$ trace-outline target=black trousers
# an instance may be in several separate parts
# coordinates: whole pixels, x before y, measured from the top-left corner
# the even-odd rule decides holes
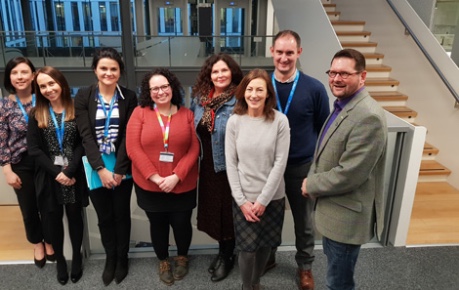
[[[23,154],[21,161],[19,163],[11,165],[13,171],[18,175],[22,182],[22,186],[21,189],[14,189],[16,194],[23,219],[27,239],[30,243],[35,244],[44,241],[48,243],[51,243],[50,235],[46,231],[46,217],[41,215],[38,207],[35,187],[34,182],[34,159],[27,154]]]
[[[133,179],[128,179],[121,182],[121,184],[113,189],[100,188],[90,191],[90,198],[98,217],[98,224],[101,236],[102,244],[108,257],[115,258],[117,257],[122,258],[127,257],[129,249],[131,226],[130,203],[133,184]]]
[[[177,247],[177,254],[186,256],[188,253],[192,238],[192,227],[191,223],[192,209],[191,210],[176,212],[145,212],[150,222],[150,231],[153,247],[159,260],[163,260],[169,257],[168,247],[169,249],[169,237],[170,227],[172,227]]]
[[[68,223],[70,240],[71,240],[73,256],[79,258],[83,237],[83,229],[84,227],[82,211],[82,207],[80,203],[75,203],[61,206],[55,211],[46,213],[52,244],[57,258],[63,258],[64,230],[62,218],[63,218],[64,208],[65,207]]]

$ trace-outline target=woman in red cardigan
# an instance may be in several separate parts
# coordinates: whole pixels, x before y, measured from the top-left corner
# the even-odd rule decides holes
[[[175,280],[181,280],[188,272],[188,260],[187,256],[192,237],[191,214],[196,205],[196,189],[198,173],[197,162],[200,148],[194,128],[193,113],[182,105],[182,94],[183,90],[179,81],[173,73],[166,69],[161,68],[145,75],[141,84],[140,106],[135,109],[128,123],[126,143],[128,155],[132,161],[132,171],[138,204],[145,211],[150,223],[150,230],[153,247],[160,262],[159,269],[160,280],[167,285],[173,284]],[[173,272],[168,258],[169,232],[171,226],[177,247],[178,256],[174,258],[175,262]]]

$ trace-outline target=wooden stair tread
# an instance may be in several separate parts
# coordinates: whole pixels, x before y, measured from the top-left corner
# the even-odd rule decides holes
[[[434,160],[422,160],[421,162],[420,171],[419,175],[448,175],[452,172],[450,170],[441,164]]]
[[[367,78],[365,82],[365,85],[368,86],[388,86],[386,85],[394,86],[398,86],[400,82],[397,80],[390,78]]]
[[[365,25],[365,21],[359,21],[343,20],[332,20],[334,21],[330,21],[332,25]]]
[[[336,35],[339,36],[370,36],[371,34],[371,32],[369,31],[335,31]]]
[[[366,71],[371,72],[389,72],[393,69],[391,67],[386,65],[380,64],[375,64],[373,65],[366,65]]]
[[[327,11],[327,13],[326,11],[327,15],[331,15],[338,16],[342,13],[338,11]]]
[[[375,92],[370,92],[370,94],[375,100],[380,101],[406,101],[408,98],[409,97],[397,91],[386,91],[388,92],[380,91],[373,91]]]
[[[375,42],[352,42],[342,41],[344,42],[340,42],[343,48],[344,47],[376,47],[378,44]]]
[[[384,106],[383,108],[393,114],[401,118],[413,118],[417,116],[417,112],[407,107],[403,106]]]
[[[332,8],[336,8],[336,4],[334,4],[328,3],[330,4],[326,3],[321,5],[323,5],[323,7]]]
[[[364,57],[367,59],[379,59],[384,58],[384,54],[380,53],[363,53]]]
[[[426,142],[425,141],[423,152],[425,155],[429,155],[429,156],[433,155],[437,155],[439,151],[440,150],[436,148],[430,144]]]

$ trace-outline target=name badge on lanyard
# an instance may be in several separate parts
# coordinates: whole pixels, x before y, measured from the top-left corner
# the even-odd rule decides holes
[[[165,127],[160,114],[155,103],[154,109],[156,113],[160,127],[161,127],[163,135],[163,139],[164,149],[166,151],[160,152],[159,161],[162,162],[169,162],[169,163],[173,162],[174,158],[174,153],[170,152],[168,152],[169,142],[169,135],[171,118],[172,112],[172,108],[171,108],[166,125]]]
[[[100,94],[101,93],[97,92],[99,100],[100,103],[105,117],[104,134],[103,138],[102,139],[102,143],[100,146],[100,152],[107,154],[111,154],[110,153],[115,151],[115,147],[113,143],[111,141],[109,134],[109,129],[111,116],[113,111],[114,105],[117,99],[117,93],[113,96],[110,102],[109,108],[108,112],[107,112],[103,98]]]
[[[60,151],[61,154],[56,156],[55,155],[54,164],[55,165],[63,167],[67,167],[69,163],[67,157],[65,157],[63,147],[64,136],[65,130],[65,110],[63,111],[60,125],[58,124],[56,116],[51,106],[49,108],[50,115],[52,119],[53,123],[55,127],[56,135]]]

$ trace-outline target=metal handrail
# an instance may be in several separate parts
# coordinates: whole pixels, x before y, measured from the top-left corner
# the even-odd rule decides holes
[[[409,32],[413,39],[437,73],[441,79],[453,96],[455,100],[455,106],[458,106],[459,102],[459,86],[455,87],[448,77],[443,71],[442,69],[437,63],[430,52],[426,47],[424,42],[420,40],[413,28],[405,19],[402,14],[397,7],[393,0],[387,0],[388,3],[402,23],[407,31]],[[456,74],[459,75],[459,69],[451,58],[448,57],[450,61],[455,67],[457,71]],[[457,77],[449,77],[456,80],[454,81],[457,83]],[[397,0],[398,4],[400,3],[400,0]],[[429,33],[431,31],[426,28]]]

